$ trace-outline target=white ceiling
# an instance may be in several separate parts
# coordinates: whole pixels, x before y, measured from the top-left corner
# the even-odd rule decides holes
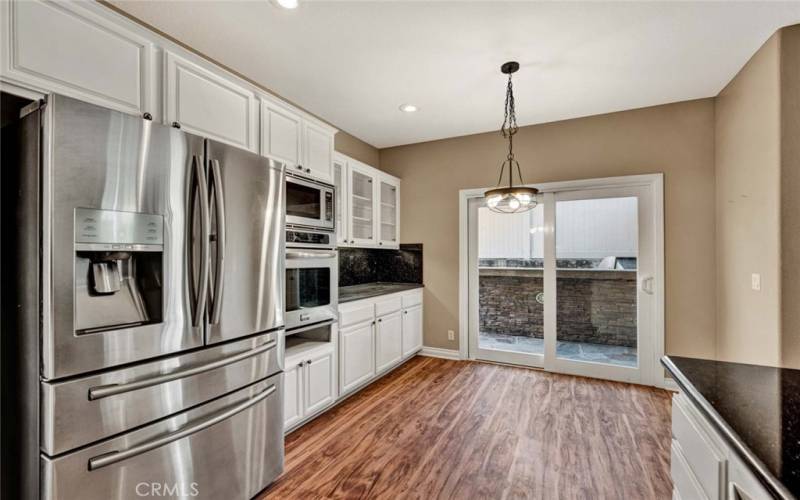
[[[305,1],[293,12],[279,8],[267,0],[243,1],[149,1],[112,0],[114,5],[254,80],[344,130],[379,148],[499,129],[502,119],[505,79],[499,71],[500,63],[515,59],[523,65],[514,79],[519,125],[527,125],[716,95],[758,48],[779,27],[800,22],[800,2],[703,2],[623,3],[599,2],[573,3],[549,2],[371,2]],[[397,110],[401,103],[414,103],[421,110],[408,115]]]

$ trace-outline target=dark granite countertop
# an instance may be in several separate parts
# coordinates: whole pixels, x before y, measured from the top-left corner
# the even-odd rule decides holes
[[[778,498],[800,498],[800,370],[670,356],[662,358],[663,364],[689,398],[695,403],[765,486]]]
[[[338,291],[339,295],[339,303],[345,303],[377,296],[385,295],[424,287],[423,284],[412,283],[376,282],[363,284],[339,287]]]

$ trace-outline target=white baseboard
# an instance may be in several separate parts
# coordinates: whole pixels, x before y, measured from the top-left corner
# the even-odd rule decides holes
[[[665,377],[662,386],[663,389],[669,390],[673,392],[680,392],[680,389],[678,385],[675,381],[675,380],[669,377]]]
[[[419,353],[419,355],[431,357],[441,358],[455,360],[460,360],[460,354],[458,350],[431,347],[423,346],[422,350]]]

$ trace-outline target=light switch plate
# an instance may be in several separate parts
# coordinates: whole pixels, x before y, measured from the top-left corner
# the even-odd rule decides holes
[[[760,291],[761,289],[761,275],[758,273],[753,273],[751,276],[751,284],[752,290],[756,291]]]

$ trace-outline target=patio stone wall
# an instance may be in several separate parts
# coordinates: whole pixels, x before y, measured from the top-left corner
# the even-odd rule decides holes
[[[558,296],[557,319],[558,339],[562,340],[631,347],[636,347],[636,272],[628,270],[573,269],[558,269],[557,290]],[[512,269],[506,268],[480,268],[479,273],[479,309],[480,331],[484,333],[508,334],[543,338],[543,306],[535,298],[543,290],[542,269]]]

